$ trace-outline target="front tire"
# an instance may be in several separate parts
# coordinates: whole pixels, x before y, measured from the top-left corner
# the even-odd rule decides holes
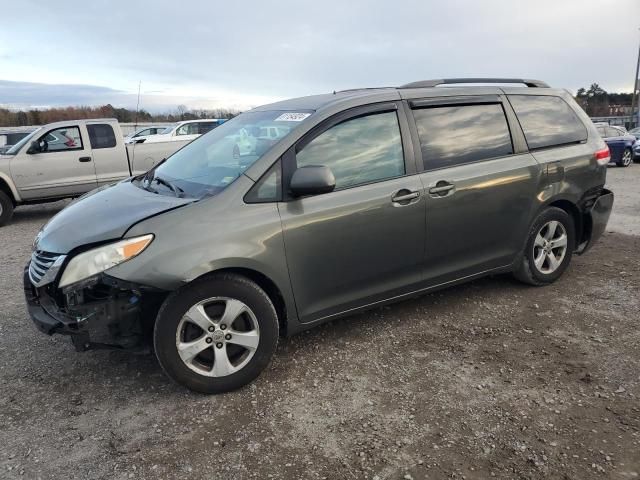
[[[528,284],[538,286],[547,285],[557,280],[564,272],[570,263],[575,244],[575,228],[573,219],[566,211],[555,207],[549,207],[540,213],[535,219],[530,230],[521,260],[514,274],[517,279]]]
[[[622,167],[626,167],[630,166],[633,160],[633,154],[632,149],[628,147],[624,149],[620,162],[619,161],[618,166]]]
[[[165,373],[174,381],[192,390],[203,393],[221,393],[237,389],[251,382],[265,369],[276,350],[279,329],[276,311],[269,297],[257,284],[242,276],[230,274],[216,274],[193,282],[170,295],[159,311],[154,330],[154,345],[157,358]]]
[[[4,191],[0,190],[0,227],[1,227],[9,223],[13,215],[14,209],[13,203],[11,199]]]

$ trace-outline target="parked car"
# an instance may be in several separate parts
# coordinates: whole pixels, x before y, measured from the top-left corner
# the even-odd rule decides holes
[[[142,143],[152,136],[166,132],[170,132],[172,127],[165,125],[163,126],[149,126],[139,129],[133,133],[125,137],[125,144]]]
[[[144,142],[156,142],[193,140],[203,134],[208,132],[217,127],[226,121],[226,119],[206,119],[202,120],[192,120],[180,122],[173,127],[169,127],[164,131],[156,135],[147,138]]]
[[[636,144],[636,137],[621,127],[598,124],[596,126],[598,132],[609,147],[611,154],[611,164],[615,164],[621,167],[628,167],[632,162],[634,155],[634,148]]]
[[[14,208],[23,204],[47,202],[81,195],[93,189],[146,171],[189,142],[167,142],[150,145],[125,145],[117,119],[97,119],[56,122],[42,126],[23,138],[0,156],[0,226],[7,224],[12,217]]]
[[[147,173],[95,191],[59,212],[37,235],[31,260],[24,271],[24,289],[30,316],[43,333],[70,335],[77,350],[97,348],[138,348],[152,338],[154,352],[168,377],[197,392],[220,393],[240,387],[256,378],[274,355],[279,335],[290,335],[339,317],[490,274],[512,272],[519,280],[532,285],[550,285],[566,271],[573,254],[585,253],[603,233],[612,208],[613,194],[604,188],[610,152],[591,121],[565,90],[548,88],[542,81],[519,80],[532,88],[485,86],[434,88],[443,83],[514,83],[514,79],[458,79],[415,82],[398,88],[353,90],[284,101],[247,111],[179,150]],[[243,128],[250,135],[257,128],[277,132],[266,149],[234,159],[232,145]]]
[[[629,131],[629,134],[633,135],[636,139],[636,143],[633,148],[634,150],[634,161],[640,161],[640,127],[633,129]]]
[[[31,133],[34,130],[23,130],[8,129],[0,131],[0,154],[4,153],[12,147],[12,146]]]

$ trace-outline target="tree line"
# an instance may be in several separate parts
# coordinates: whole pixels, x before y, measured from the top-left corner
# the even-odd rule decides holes
[[[582,88],[578,89],[575,98],[588,115],[594,117],[603,116],[628,115],[632,102],[632,93],[610,93],[606,91],[597,83],[593,83],[588,89]]]
[[[11,110],[4,108],[0,108],[0,127],[39,125],[60,121],[71,120],[101,118],[115,118],[122,123],[147,122],[170,123],[186,120],[193,120],[203,118],[232,118],[241,112],[231,109],[211,109],[189,110],[185,105],[179,105],[175,112],[156,114],[152,114],[145,110],[136,111],[124,108],[117,108],[108,104],[103,106],[95,107],[84,106],[41,109],[17,110]]]

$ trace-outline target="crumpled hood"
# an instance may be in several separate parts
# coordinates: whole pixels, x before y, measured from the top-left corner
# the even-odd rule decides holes
[[[115,184],[99,188],[74,201],[49,221],[42,229],[36,238],[36,249],[53,253],[66,254],[78,246],[109,240],[121,238],[132,225],[153,215],[191,203],[194,199],[186,199],[152,193],[137,187],[128,180]]]

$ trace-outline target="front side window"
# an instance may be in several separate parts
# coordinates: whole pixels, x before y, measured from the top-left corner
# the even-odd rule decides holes
[[[175,153],[150,173],[172,184],[174,192],[163,183],[153,183],[151,175],[138,177],[134,183],[142,188],[149,188],[162,194],[171,195],[178,191],[183,196],[191,198],[201,198],[219,193],[239,177],[242,173],[259,159],[286,135],[303,125],[303,120],[312,115],[313,111],[299,112],[277,111],[249,111],[221,124],[206,135],[202,135]],[[259,136],[261,128],[273,126],[280,127],[277,131],[282,132],[282,136],[267,139]],[[267,190],[272,187],[266,186]]]
[[[296,154],[297,168],[312,165],[329,167],[335,176],[337,189],[346,188],[400,176],[405,173],[404,156],[396,111],[369,115],[348,120],[332,127],[315,138]]]
[[[112,148],[116,146],[116,138],[112,127],[107,124],[88,124],[87,128],[92,149]]]
[[[529,149],[536,149],[581,142],[587,140],[587,130],[582,122],[571,108],[562,98],[554,96],[530,95],[510,95],[508,98],[516,113],[523,130]]]
[[[78,150],[83,148],[79,127],[73,126],[71,127],[63,127],[50,131],[39,139],[40,153],[73,150]]]
[[[508,126],[502,106],[498,104],[473,104],[467,105],[440,106],[416,109],[413,112],[420,142],[424,166],[427,170],[452,166],[509,155],[513,153],[513,149]]]
[[[191,135],[198,134],[198,127],[197,123],[187,123],[189,124],[185,124],[178,128],[176,135]]]

